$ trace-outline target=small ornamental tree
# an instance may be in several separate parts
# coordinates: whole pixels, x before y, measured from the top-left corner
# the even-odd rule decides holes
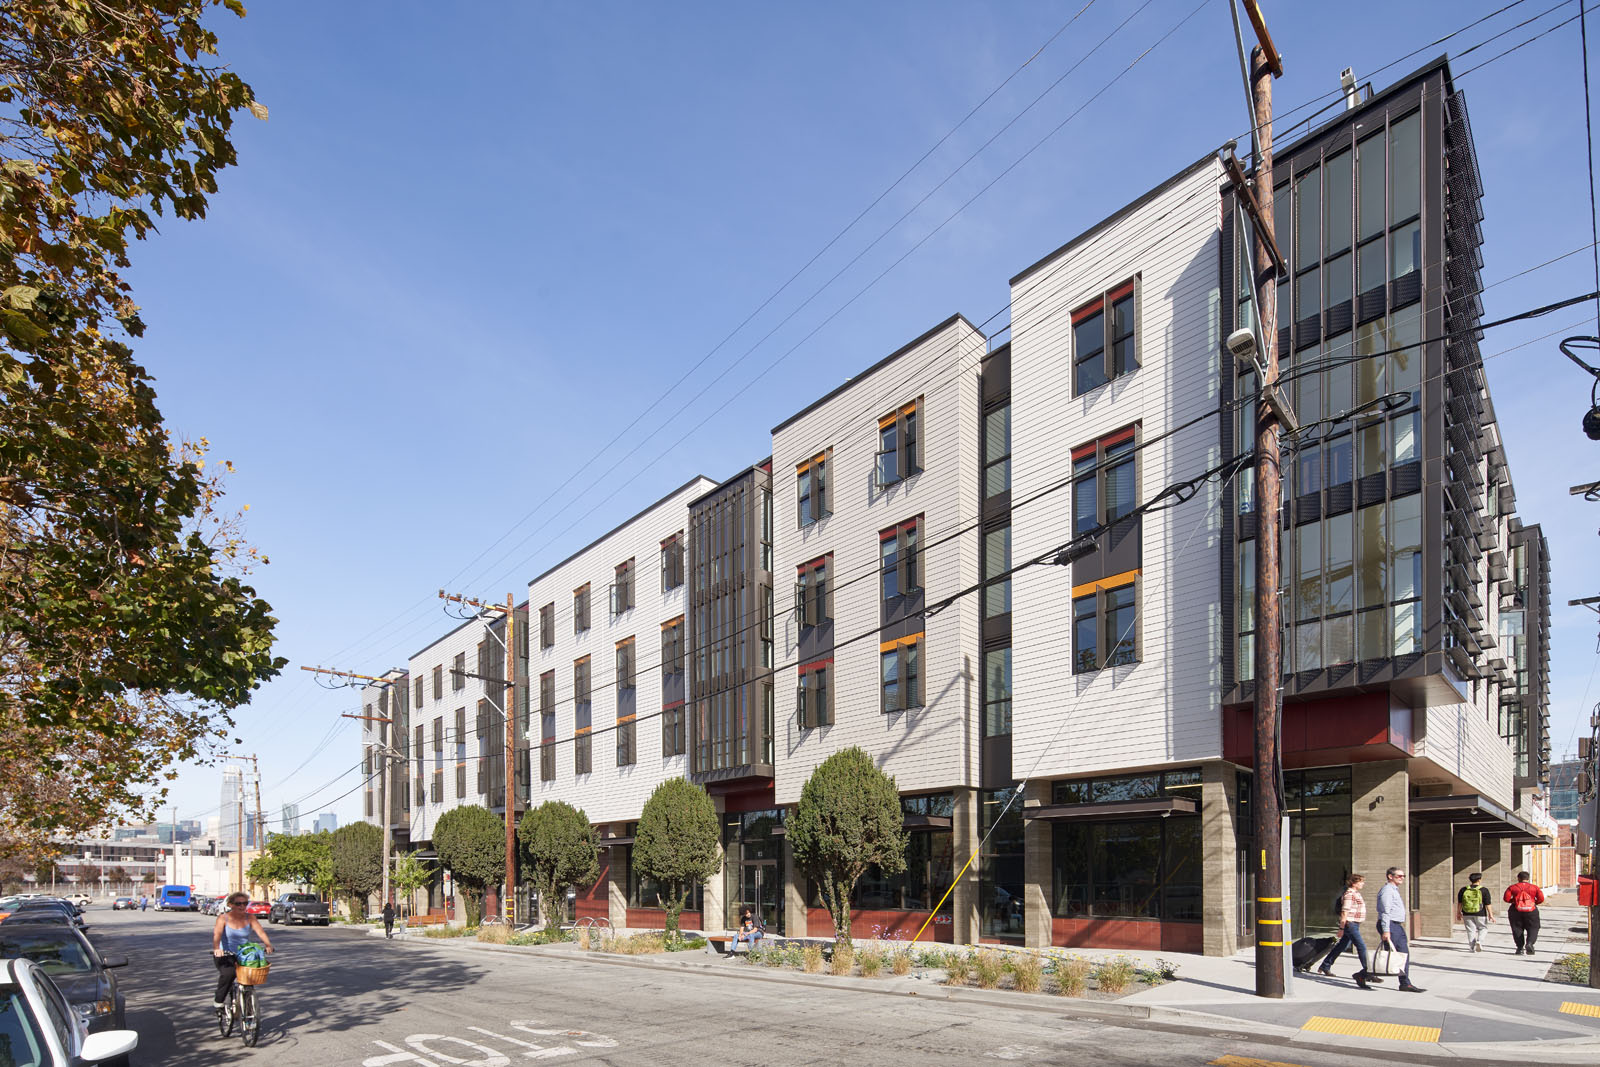
[[[660,784],[644,805],[637,827],[632,862],[639,873],[664,885],[666,894],[661,902],[666,911],[665,925],[668,940],[675,943],[679,937],[679,917],[693,886],[714,877],[720,866],[719,845],[720,827],[713,801],[703,788],[683,778],[670,778]]]
[[[331,858],[332,832],[324,830],[313,834],[268,834],[266,841],[265,850],[248,864],[247,875],[253,881],[260,884],[285,885],[311,885],[315,883],[315,873],[318,863]]]
[[[599,876],[598,851],[590,824],[584,812],[563,801],[547,801],[523,814],[517,830],[528,877],[539,891],[546,928],[558,927],[566,921],[565,902],[560,890],[566,885],[591,885]]]
[[[786,823],[787,837],[799,867],[818,884],[835,926],[836,944],[842,949],[849,949],[851,921],[850,898],[855,884],[869,865],[877,865],[885,875],[904,871],[906,838],[899,795],[893,777],[882,772],[862,748],[852,747],[837,752],[818,765],[803,787],[798,806]]]
[[[396,857],[391,876],[391,884],[396,897],[410,904],[415,893],[431,884],[435,871],[434,865],[429,861],[420,858],[416,852],[407,852]]]
[[[332,833],[330,842],[333,880],[343,891],[355,917],[365,919],[367,912],[368,896],[380,887],[382,874],[381,831],[373,823],[355,822],[339,828]]]
[[[482,805],[467,805],[449,810],[440,816],[435,825],[433,841],[440,863],[451,871],[464,899],[467,926],[476,926],[481,923],[484,897],[488,887],[499,885],[505,873],[505,828],[502,820]]]

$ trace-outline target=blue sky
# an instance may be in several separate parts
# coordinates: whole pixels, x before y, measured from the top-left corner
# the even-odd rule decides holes
[[[140,347],[170,425],[237,465],[229,500],[249,507],[248,534],[273,560],[254,579],[279,616],[280,651],[292,665],[239,713],[240,750],[260,755],[264,804],[357,816],[359,751],[354,692],[318,689],[301,663],[381,673],[453,626],[434,596],[440,586],[495,599],[525,595],[527,579],[697,473],[720,479],[767,455],[774,424],[955,311],[993,331],[1005,324],[1009,277],[1245,128],[1245,108],[1226,0],[1072,0],[1068,3],[824,2],[808,4],[256,4],[246,21],[217,17],[223,56],[271,109],[271,121],[239,120],[240,167],[225,174],[205,222],[176,224],[138,250],[132,277],[150,329]],[[1373,80],[1378,90],[1444,51],[1454,55],[1507,30],[1453,64],[1469,103],[1484,180],[1486,320],[1592,290],[1580,44],[1576,20],[1477,70],[1471,68],[1577,14],[1577,3],[1527,0],[1442,44],[1428,45],[1507,3],[1268,4],[1287,74],[1275,86],[1281,142],[1350,65],[1360,79],[1420,48]],[[1568,485],[1600,478],[1600,447],[1579,432],[1590,381],[1557,352],[1560,337],[1596,330],[1592,308],[1580,309],[1492,331],[1482,345],[1522,517],[1545,527],[1553,553],[1552,739],[1558,757],[1595,700],[1596,616],[1565,601],[1600,592],[1595,537],[1600,508],[1567,495]],[[172,792],[179,818],[214,811],[220,774],[187,767]]]

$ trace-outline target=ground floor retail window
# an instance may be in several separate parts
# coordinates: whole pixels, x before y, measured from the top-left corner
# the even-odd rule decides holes
[[[768,930],[775,934],[782,931],[784,911],[783,813],[779,808],[726,814],[723,819],[725,921],[729,928],[737,927],[743,909],[748,907],[761,916]]]
[[[1290,821],[1289,891],[1291,898],[1293,928],[1296,936],[1331,933],[1338,925],[1331,903],[1341,894],[1352,865],[1352,786],[1349,766],[1284,772],[1285,812]],[[1369,886],[1382,884],[1382,872],[1367,872]],[[1375,900],[1375,890],[1369,890],[1369,914]],[[1402,855],[1393,861],[1398,866],[1406,862]]]
[[[1025,868],[1021,786],[1008,789],[982,792],[979,796],[980,832],[984,841],[980,857],[980,936],[989,939],[1020,941],[1024,935],[1024,894]]]
[[[627,850],[627,906],[633,908],[665,908],[673,892],[672,887],[645,876],[636,870],[633,863],[634,849],[630,846]],[[699,912],[703,907],[703,886],[697,883],[687,889],[686,901],[683,910]]]
[[[1052,915],[1065,918],[1149,919],[1196,922],[1201,920],[1202,867],[1200,822],[1195,816],[1121,821],[1057,823],[1053,831],[1054,890]]]

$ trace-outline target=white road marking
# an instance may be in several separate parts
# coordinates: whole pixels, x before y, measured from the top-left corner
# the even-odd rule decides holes
[[[985,1053],[987,1057],[1005,1060],[1014,1060],[1031,1058],[1043,1055],[1045,1050],[1037,1047],[1022,1045],[1007,1045]]]
[[[614,1039],[580,1030],[538,1029],[532,1021],[513,1021],[508,1024],[513,1028],[536,1036],[559,1037],[572,1039],[576,1045],[589,1048],[616,1048],[619,1043]]]
[[[465,1039],[446,1035],[418,1034],[406,1038],[406,1043],[413,1049],[437,1057],[447,1063],[464,1067],[510,1067],[511,1060],[506,1056],[494,1050]],[[483,1054],[481,1058],[467,1060],[455,1057],[428,1046],[429,1042],[438,1043],[448,1042]]]
[[[390,1055],[369,1057],[362,1062],[362,1067],[387,1067],[392,1064],[409,1063],[420,1065],[424,1067],[438,1067],[438,1065],[410,1051],[401,1049],[387,1042],[379,1040],[372,1043],[390,1051]]]
[[[523,1053],[526,1058],[537,1059],[554,1058],[575,1053],[577,1049],[566,1047],[548,1047],[504,1035],[478,1027],[469,1027],[470,1030],[492,1037],[510,1044],[518,1045],[530,1051]]]
[[[412,1064],[418,1067],[440,1067],[440,1063],[461,1067],[509,1067],[512,1061],[509,1056],[468,1039],[439,1034],[414,1034],[405,1039],[408,1050],[381,1040],[372,1043],[387,1051],[387,1055],[374,1056],[362,1061],[362,1067],[389,1067],[396,1064]],[[509,1027],[532,1036],[560,1039],[582,1048],[607,1049],[618,1047],[619,1042],[613,1038],[581,1030],[543,1028],[532,1021],[509,1021]],[[522,1049],[522,1057],[530,1059],[548,1059],[574,1054],[578,1049],[564,1044],[544,1045],[509,1036],[472,1025],[469,1030]],[[463,1059],[430,1046],[447,1043],[481,1055],[476,1058]],[[435,1058],[425,1058],[421,1053]]]

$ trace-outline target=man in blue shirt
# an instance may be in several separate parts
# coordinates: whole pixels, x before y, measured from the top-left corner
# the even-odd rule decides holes
[[[1406,963],[1399,973],[1400,990],[1410,992],[1424,992],[1421,988],[1411,983],[1409,976],[1410,955],[1405,926],[1407,910],[1402,889],[1406,875],[1402,868],[1391,867],[1386,870],[1386,882],[1377,895],[1377,927],[1383,948],[1408,954]]]

